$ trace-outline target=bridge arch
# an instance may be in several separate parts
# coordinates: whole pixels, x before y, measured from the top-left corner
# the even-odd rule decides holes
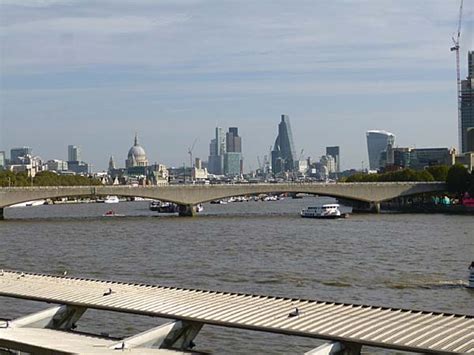
[[[378,203],[398,197],[425,193],[446,191],[445,183],[394,182],[396,183],[304,183],[256,184],[194,185],[179,185],[145,186],[136,187],[130,186],[75,186],[0,188],[0,209],[22,202],[44,199],[50,199],[66,197],[80,197],[113,195],[127,197],[139,197],[171,202],[184,206],[191,206],[214,200],[236,196],[278,193],[304,193],[371,203]]]

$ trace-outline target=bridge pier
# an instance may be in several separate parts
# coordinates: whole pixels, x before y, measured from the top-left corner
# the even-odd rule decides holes
[[[381,211],[381,206],[380,202],[372,202],[370,205],[370,211],[373,213],[379,214]]]
[[[0,220],[3,220],[4,218],[4,208],[0,208]]]
[[[180,205],[178,206],[179,210],[179,216],[182,217],[191,217],[195,216],[196,212],[196,206],[192,205]]]

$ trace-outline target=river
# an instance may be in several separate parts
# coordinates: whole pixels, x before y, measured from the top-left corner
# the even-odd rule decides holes
[[[114,205],[93,203],[43,206],[5,209],[6,220],[0,222],[0,268],[59,274],[67,270],[69,275],[195,288],[223,290],[363,304],[474,314],[474,292],[466,288],[469,264],[474,258],[474,217],[468,216],[432,214],[355,214],[346,219],[334,220],[301,219],[298,214],[301,209],[318,202],[315,197],[269,202],[243,202],[224,205],[204,205],[205,211],[195,218],[182,218],[174,216],[160,216],[148,210],[148,201],[122,202]],[[197,349],[220,354],[249,354],[257,353],[282,354],[303,353],[321,344],[319,340],[205,326],[196,339]],[[163,321],[152,318],[88,310],[79,324],[79,330],[110,333],[115,336],[128,336],[154,326]],[[47,307],[42,303],[0,298],[0,317],[15,317]],[[126,217],[101,217],[110,207]],[[398,353],[371,348],[363,348],[363,352],[373,354]]]

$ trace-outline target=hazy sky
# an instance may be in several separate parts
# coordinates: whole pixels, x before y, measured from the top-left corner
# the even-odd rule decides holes
[[[83,159],[93,164],[94,170],[106,169],[110,154],[122,167],[136,131],[150,161],[174,166],[189,162],[187,149],[198,136],[194,154],[206,160],[215,126],[238,126],[242,137],[246,171],[257,168],[256,155],[263,157],[274,142],[281,113],[290,115],[297,154],[304,148],[304,156],[320,157],[328,145],[340,145],[342,168],[367,166],[365,130],[384,129],[395,134],[397,146],[436,147],[455,147],[457,143],[457,118],[455,68],[455,55],[449,51],[452,33],[456,32],[459,0],[309,0],[253,0],[249,1],[201,0],[0,0],[1,81],[0,86],[0,151],[27,144],[44,159],[67,159],[67,144],[81,145]],[[474,1],[466,0],[464,6],[461,61],[462,77],[466,77],[467,49],[473,49]]]

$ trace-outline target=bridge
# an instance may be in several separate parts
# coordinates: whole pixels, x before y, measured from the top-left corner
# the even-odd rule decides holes
[[[13,320],[0,319],[0,351],[18,350],[37,354],[112,353],[118,350],[143,354],[177,354],[190,353],[194,339],[204,324],[290,335],[324,340],[329,342],[305,353],[309,355],[338,354],[351,355],[361,354],[361,347],[367,346],[421,353],[444,354],[474,354],[474,315],[455,314],[313,300],[182,288],[40,274],[0,270],[0,296],[54,303],[58,306]],[[170,319],[170,322],[125,339],[119,339],[75,331],[76,324],[88,308]]]
[[[47,187],[8,187],[0,188],[0,218],[3,218],[3,208],[22,202],[45,199],[52,199],[66,197],[81,197],[114,195],[126,197],[141,197],[176,203],[180,206],[180,215],[189,216],[194,214],[194,206],[198,204],[228,197],[276,193],[305,193],[332,197],[369,203],[376,209],[380,209],[380,202],[386,201],[399,197],[408,196],[426,193],[441,192],[447,190],[444,182],[385,182],[383,183],[291,183],[227,184],[205,185],[177,185],[143,186],[138,187],[125,185],[105,186],[69,186]]]

